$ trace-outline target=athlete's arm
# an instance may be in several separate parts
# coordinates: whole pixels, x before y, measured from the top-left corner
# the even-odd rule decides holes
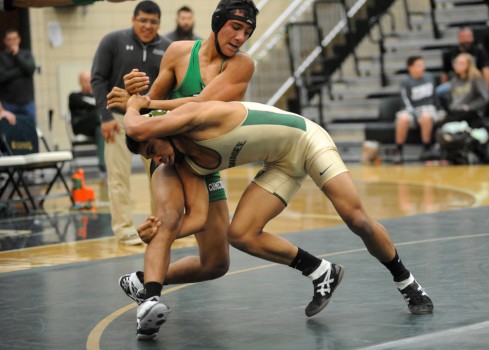
[[[179,42],[173,42],[166,51],[162,59],[158,76],[147,94],[151,99],[166,99],[169,95],[175,84],[175,65],[184,53]],[[107,109],[116,108],[126,110],[127,102],[131,95],[141,93],[147,90],[150,83],[149,77],[145,73],[134,68],[132,71],[124,76],[124,90],[115,86],[107,96]],[[163,109],[161,108],[153,108],[156,109]]]
[[[150,100],[148,96],[132,95],[128,102],[127,110],[124,116],[124,126],[127,135],[137,141],[144,141],[154,138],[160,138],[175,135],[183,135],[189,138],[195,138],[196,140],[216,137],[234,128],[244,117],[246,110],[240,103],[230,103],[219,101],[210,101],[203,103],[198,103],[190,102],[172,111],[167,112],[164,116],[150,118],[140,115],[139,109],[147,107]]]
[[[174,88],[176,84],[176,64],[188,54],[188,44],[176,41],[171,44],[166,51],[161,61],[159,73],[152,86],[147,94],[151,99],[166,99],[170,97],[171,92]]]
[[[152,99],[166,99],[169,95],[174,86],[176,81],[175,74],[175,64],[187,54],[188,49],[182,43],[177,41],[172,43],[165,52],[161,61],[160,66],[159,73],[147,95]],[[125,90],[130,94],[142,93],[148,89],[150,82],[149,77],[145,74],[147,73],[134,69],[132,71],[124,76],[124,82]]]
[[[183,216],[183,220],[180,231],[176,239],[181,238],[203,231],[207,219],[208,209],[208,192],[205,186],[205,182],[202,176],[196,175],[185,162],[175,165],[176,173],[181,182],[184,198],[185,212]],[[161,226],[162,222],[165,218],[160,219],[155,216],[148,216],[145,222],[137,227],[138,233],[143,242],[149,243],[156,234]],[[167,196],[170,192],[164,190],[164,195],[160,199],[164,202],[173,200]],[[173,191],[179,189],[174,187]]]
[[[202,107],[195,104],[188,104],[177,110],[166,113],[164,117],[158,118],[149,118],[142,116],[139,112],[141,108],[147,108],[150,101],[149,96],[132,95],[128,101],[127,108],[124,118],[124,125],[126,134],[135,140],[140,141],[148,140],[152,138],[163,137],[184,133],[196,127],[205,127],[201,124]]]
[[[215,100],[220,101],[231,101],[242,100],[252,76],[254,72],[254,64],[253,59],[247,54],[243,53],[239,53],[231,59],[230,59],[224,71],[211,80],[198,96],[188,97],[171,100],[152,100],[148,108],[157,109],[171,110],[190,102],[202,102]]]
[[[207,219],[209,203],[208,192],[203,177],[194,173],[186,162],[183,162],[175,165],[177,173],[182,183],[184,194],[185,212],[181,229],[178,238],[184,237],[203,231]]]

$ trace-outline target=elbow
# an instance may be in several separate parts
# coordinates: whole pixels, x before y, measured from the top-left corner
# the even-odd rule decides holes
[[[136,127],[132,127],[126,128],[125,126],[126,135],[135,141],[142,142],[142,141],[146,141],[147,139],[143,133]]]
[[[127,113],[124,117],[124,129],[127,136],[136,141],[144,141],[144,139],[142,133],[142,129],[140,125]]]
[[[137,128],[133,125],[125,120],[124,121],[124,128],[126,135],[137,141],[139,141],[137,137]]]

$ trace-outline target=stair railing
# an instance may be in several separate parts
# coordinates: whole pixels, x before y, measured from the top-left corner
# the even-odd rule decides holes
[[[348,10],[344,18],[338,21],[320,42],[320,44],[311,51],[303,61],[298,64],[293,64],[293,70],[291,75],[278,89],[267,102],[267,104],[272,105],[276,104],[283,95],[296,83],[301,87],[301,76],[311,65],[323,51],[325,47],[327,47],[339,33],[347,27],[347,19],[353,18],[366,2],[366,0],[357,0]],[[344,0],[336,0],[337,3],[339,1],[344,2]]]
[[[368,35],[369,40],[374,43],[378,45],[379,54],[380,76],[380,83],[382,87],[388,86],[388,80],[385,68],[385,55],[386,51],[385,44],[385,40],[386,36],[381,19],[386,15],[388,15],[390,19],[390,33],[395,33],[396,32],[394,15],[389,11],[385,12],[377,15],[369,19],[369,23],[368,27],[372,29],[376,26],[378,30],[379,35],[379,39],[374,39],[372,34],[372,30],[369,30]]]
[[[438,24],[436,20],[436,0],[430,0],[430,16],[432,27],[433,37],[437,39],[441,38],[441,35]],[[406,18],[406,24],[408,29],[411,30],[413,29],[411,18],[412,15],[417,14],[423,14],[423,12],[421,12],[411,11],[408,2],[408,0],[403,0],[404,10]]]

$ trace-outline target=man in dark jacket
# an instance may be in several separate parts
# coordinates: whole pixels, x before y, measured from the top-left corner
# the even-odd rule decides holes
[[[5,50],[0,53],[0,114],[4,114],[7,110],[14,115],[21,114],[30,118],[34,126],[35,124],[35,109],[34,98],[33,77],[36,67],[35,62],[30,50],[20,48],[21,39],[17,30],[7,30],[4,37],[4,42]]]

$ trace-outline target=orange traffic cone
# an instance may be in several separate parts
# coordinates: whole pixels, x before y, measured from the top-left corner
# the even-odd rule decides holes
[[[83,169],[78,169],[72,177],[73,185],[72,194],[76,205],[80,205],[90,204],[95,201],[94,190],[86,187],[85,182],[84,173]]]

